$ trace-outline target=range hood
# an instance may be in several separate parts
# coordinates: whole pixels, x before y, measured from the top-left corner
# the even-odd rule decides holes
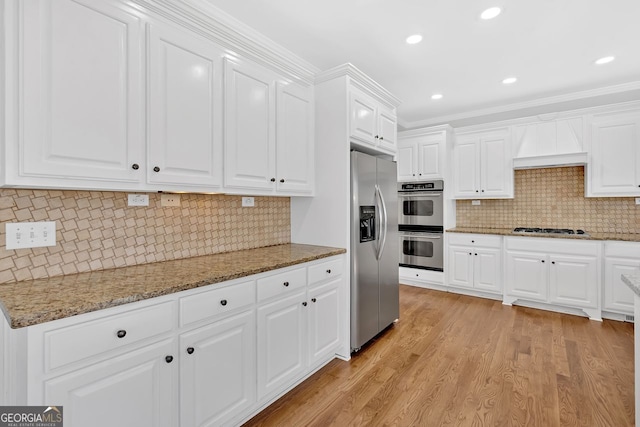
[[[544,120],[539,116],[540,121],[533,123],[525,124],[514,127],[514,133],[515,141],[513,165],[514,169],[545,168],[554,167],[586,165],[588,158],[587,152],[583,151],[583,138],[584,130],[582,117],[559,119]]]

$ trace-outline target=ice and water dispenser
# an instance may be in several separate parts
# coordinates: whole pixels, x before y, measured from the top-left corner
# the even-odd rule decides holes
[[[361,243],[375,240],[375,206],[360,206],[360,241]]]

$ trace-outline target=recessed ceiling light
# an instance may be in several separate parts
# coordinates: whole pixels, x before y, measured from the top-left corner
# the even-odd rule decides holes
[[[595,61],[595,64],[600,65],[612,62],[615,58],[614,56],[608,56],[599,59]]]
[[[410,36],[406,39],[406,43],[411,44],[416,44],[422,41],[423,37],[421,35],[417,34],[415,35]]]
[[[492,19],[498,16],[501,12],[501,8],[497,7],[492,7],[488,9],[487,9],[480,14],[481,19],[487,20]]]
[[[517,80],[517,78],[515,77],[507,77],[509,78],[505,78],[502,82],[503,84],[507,85],[515,83]]]
[[[433,94],[431,97],[431,99],[435,100],[439,100],[439,99],[443,98],[443,95],[441,94]]]

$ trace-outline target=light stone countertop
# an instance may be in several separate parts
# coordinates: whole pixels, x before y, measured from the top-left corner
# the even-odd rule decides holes
[[[345,253],[346,249],[296,244],[280,245],[155,263],[27,281],[0,284],[0,308],[12,328],[20,328],[133,302],[239,278]]]
[[[640,296],[640,276],[626,274],[622,274],[622,281],[629,286],[630,289],[638,296]]]
[[[640,233],[591,233],[587,230],[587,235],[546,234],[544,233],[513,233],[513,228],[493,228],[455,227],[457,228],[447,229],[446,232],[457,233],[484,234],[501,235],[507,236],[526,237],[554,238],[588,240],[619,241],[640,242]]]

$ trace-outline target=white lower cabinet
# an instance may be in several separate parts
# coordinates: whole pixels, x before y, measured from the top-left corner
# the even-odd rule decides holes
[[[506,255],[505,302],[511,303],[519,299],[528,300],[574,308],[582,309],[590,318],[599,319],[601,306],[599,297],[600,281],[600,243],[593,241],[583,241],[559,239],[519,237],[507,237],[505,241]]]
[[[326,284],[310,289],[308,295],[309,301],[308,334],[309,351],[308,349],[309,362],[311,366],[326,359],[326,355],[333,354],[340,341],[339,304],[339,286],[342,280],[336,279]]]
[[[634,315],[634,293],[621,279],[621,274],[640,275],[640,243],[628,242],[606,242],[604,253],[604,279],[603,310],[623,314]]]
[[[465,288],[492,293],[502,293],[502,238],[498,236],[468,234],[448,233],[448,256],[447,281],[449,286]]]

